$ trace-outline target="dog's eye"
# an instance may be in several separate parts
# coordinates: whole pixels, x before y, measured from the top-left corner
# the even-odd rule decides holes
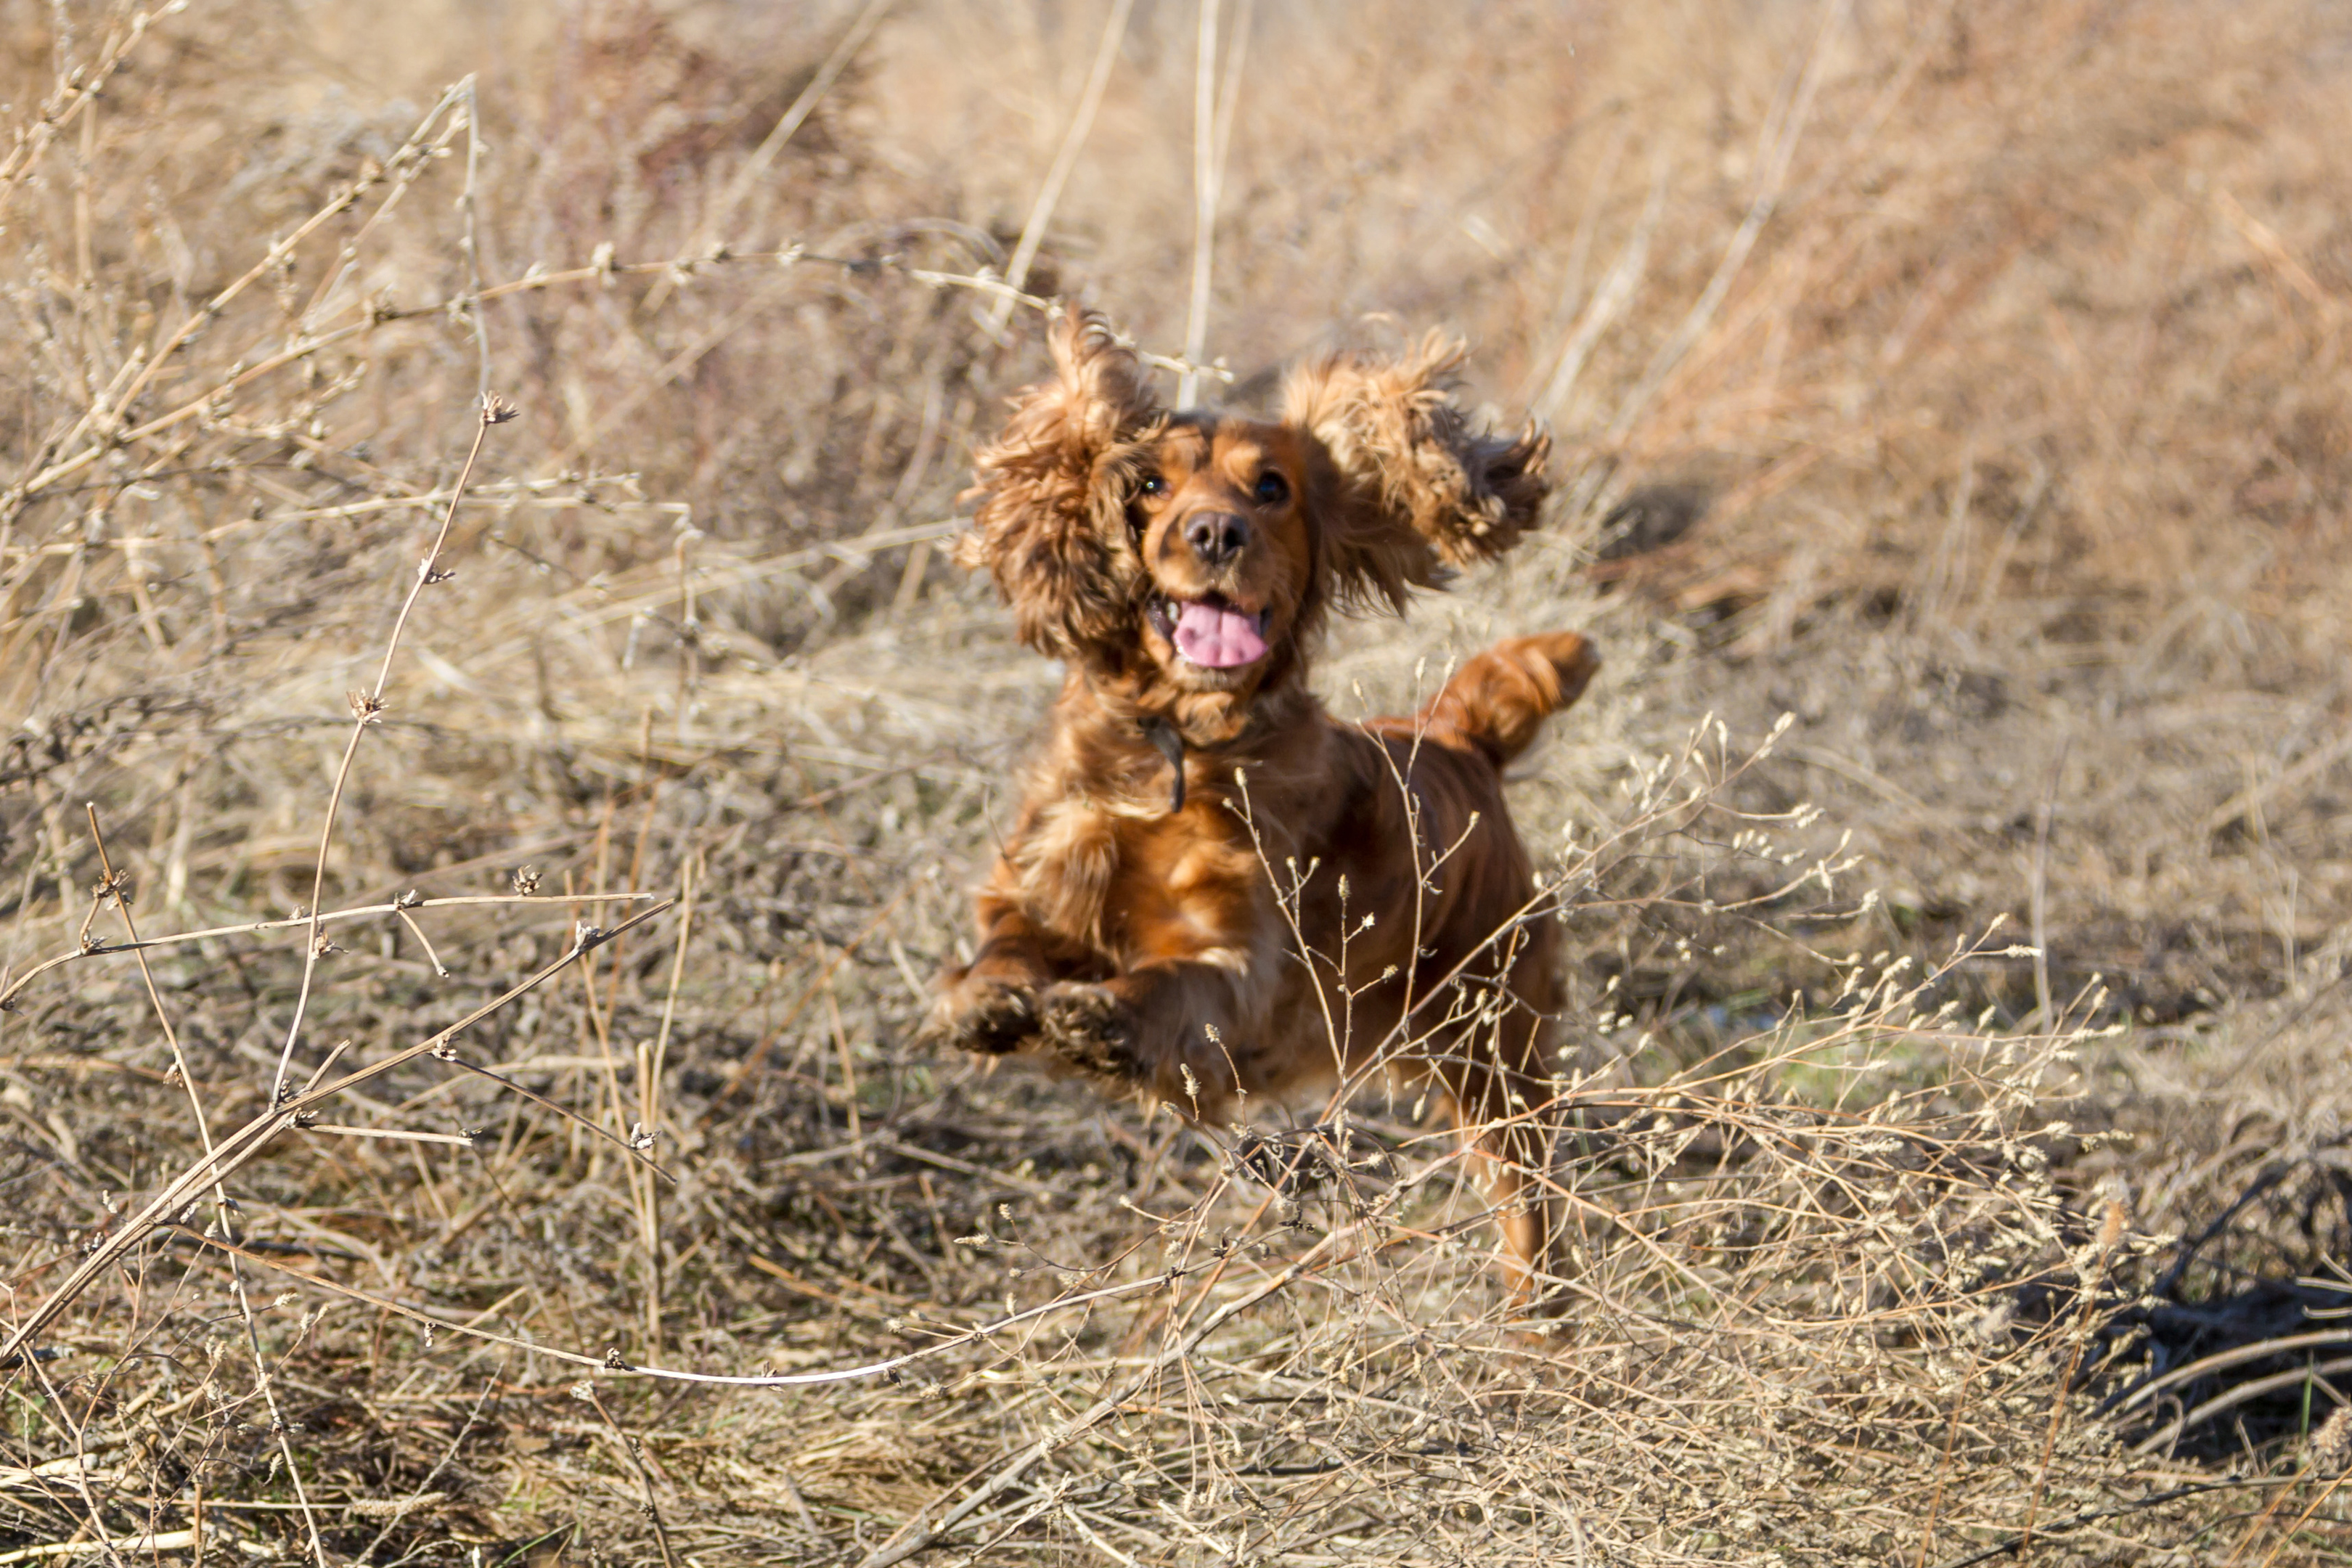
[[[1163,477],[1157,473],[1147,473],[1141,477],[1138,484],[1138,494],[1149,498],[1158,497],[1166,493],[1167,486]]]
[[[1280,504],[1287,500],[1290,494],[1290,487],[1283,476],[1276,471],[1269,470],[1259,476],[1254,489],[1254,498],[1259,504],[1270,506]]]

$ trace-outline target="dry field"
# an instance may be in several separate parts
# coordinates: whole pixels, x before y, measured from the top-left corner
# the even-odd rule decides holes
[[[1066,0],[337,5],[0,0],[0,1563],[2324,1563],[2352,1554],[2352,10],[2336,0]],[[1247,1140],[927,1051],[910,1037],[1055,676],[944,556],[971,444],[1042,363],[1037,303],[1077,296],[1245,402],[1299,354],[1451,327],[1472,339],[1475,396],[1552,423],[1560,492],[1544,535],[1404,620],[1342,627],[1318,680],[1339,712],[1388,711],[1494,635],[1582,626],[1610,664],[1513,785],[1571,953],[1558,1172],[1578,1233],[1559,1331],[1513,1323],[1486,1264],[1489,1226],[1424,1105],[1269,1106]]]

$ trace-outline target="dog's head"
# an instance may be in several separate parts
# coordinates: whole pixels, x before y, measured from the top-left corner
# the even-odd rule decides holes
[[[1329,358],[1292,373],[1276,421],[1161,407],[1135,354],[1117,342],[1098,315],[1073,310],[1056,322],[1051,338],[1057,378],[1024,392],[1002,437],[977,455],[979,509],[958,558],[993,573],[1030,647],[1129,684],[1142,698],[1223,692],[1242,700],[1302,668],[1307,646],[1329,607],[1402,609],[1411,588],[1441,585],[1453,567],[1501,553],[1533,522],[1544,494],[1548,439],[1534,427],[1508,439],[1477,429],[1448,395],[1461,348],[1434,337],[1395,361]]]

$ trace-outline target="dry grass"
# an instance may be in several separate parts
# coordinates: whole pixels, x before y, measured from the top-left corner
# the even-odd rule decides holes
[[[1202,83],[1192,5],[933,5],[313,8],[241,0],[152,16],[101,5],[0,7],[0,286],[16,349],[0,370],[0,1327],[28,1347],[0,1373],[0,1563],[214,1561],[1425,1562],[2322,1563],[2347,1550],[2329,1416],[2347,1366],[2346,658],[2352,21],[2330,3],[1563,6],[1220,5],[1226,60]],[[1516,787],[1574,957],[1560,1183],[1580,1236],[1563,1331],[1538,1338],[1504,1319],[1478,1204],[1412,1103],[1298,1108],[1244,1143],[916,1050],[908,1038],[1054,674],[940,559],[971,438],[1039,363],[1031,315],[986,282],[1014,257],[1113,12],[1126,29],[1024,284],[1092,297],[1159,351],[1192,331],[1195,100],[1230,105],[1204,345],[1246,398],[1297,353],[1446,324],[1473,335],[1480,395],[1555,421],[1564,493],[1547,535],[1406,623],[1346,628],[1319,677],[1339,710],[1391,710],[1490,635],[1589,626],[1612,662]]]

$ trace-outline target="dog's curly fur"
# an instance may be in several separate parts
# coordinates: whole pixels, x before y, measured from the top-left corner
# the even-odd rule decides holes
[[[1498,1208],[1523,1289],[1548,1269],[1552,1224],[1541,1194],[1555,939],[1503,801],[1499,769],[1588,682],[1597,662],[1582,637],[1561,633],[1510,640],[1470,660],[1417,716],[1335,722],[1307,689],[1308,659],[1330,610],[1403,609],[1411,593],[1509,549],[1538,519],[1549,442],[1533,427],[1509,438],[1483,431],[1449,395],[1461,348],[1435,336],[1396,360],[1328,357],[1290,375],[1276,421],[1162,407],[1138,361],[1092,312],[1070,311],[1053,329],[1056,377],[1023,394],[1001,437],[977,455],[979,508],[959,559],[994,574],[1026,644],[1069,668],[1047,742],[992,873],[979,894],[975,957],[944,976],[930,1030],[968,1051],[1024,1055],[1223,1125],[1245,1097],[1283,1098],[1378,1066],[1403,1082],[1433,1079],[1477,1135],[1474,1154]]]

